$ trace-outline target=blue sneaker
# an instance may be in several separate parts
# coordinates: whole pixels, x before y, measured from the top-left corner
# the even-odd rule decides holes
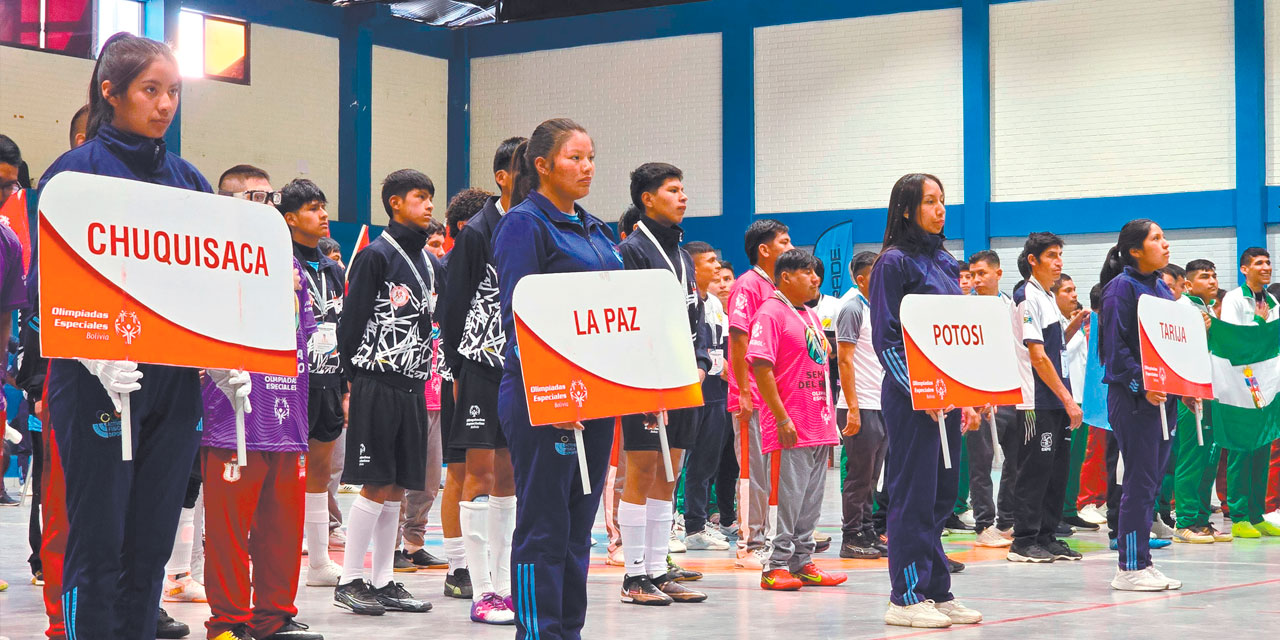
[[[1172,540],[1156,539],[1149,539],[1149,549],[1164,549],[1172,544]],[[1114,551],[1118,550],[1118,543],[1116,539],[1110,540],[1109,548]]]

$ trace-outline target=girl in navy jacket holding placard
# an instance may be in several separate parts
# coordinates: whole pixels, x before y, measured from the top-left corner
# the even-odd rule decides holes
[[[580,639],[587,605],[586,583],[591,530],[599,504],[613,440],[613,420],[608,418],[548,426],[530,426],[517,341],[509,339],[505,346],[503,378],[499,389],[498,412],[510,449],[516,487],[517,513],[512,555],[513,606],[516,613],[517,640],[532,636],[541,640]],[[621,270],[624,266],[607,225],[574,203],[588,194],[594,173],[593,141],[581,126],[568,119],[554,119],[541,123],[516,155],[521,159],[513,202],[521,202],[500,220],[493,239],[498,274],[504,335],[516,336],[511,302],[517,283],[528,274]],[[582,429],[592,492],[583,494],[572,429]]]

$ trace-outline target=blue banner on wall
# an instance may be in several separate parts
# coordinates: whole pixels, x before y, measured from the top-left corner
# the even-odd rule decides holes
[[[825,269],[825,278],[821,288],[821,293],[839,298],[854,285],[848,274],[848,263],[853,257],[852,221],[841,223],[829,228],[820,235],[815,244],[814,252],[816,257],[822,261]]]

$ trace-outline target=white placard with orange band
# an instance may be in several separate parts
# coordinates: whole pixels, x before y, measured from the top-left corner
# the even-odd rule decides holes
[[[1138,300],[1139,343],[1144,389],[1179,396],[1207,399],[1213,397],[1212,370],[1203,315],[1196,307],[1144,294]],[[1164,439],[1168,439],[1167,417],[1165,411],[1160,410]],[[1198,437],[1202,440],[1200,416],[1197,410]]]
[[[917,410],[937,410],[952,407],[974,407],[1019,404],[1023,400],[1009,305],[996,296],[948,296],[911,294],[902,299],[900,312],[913,408]],[[944,426],[939,418],[944,464],[950,469],[950,458]]]

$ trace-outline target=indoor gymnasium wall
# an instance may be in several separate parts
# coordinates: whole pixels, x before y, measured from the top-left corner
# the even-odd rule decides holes
[[[763,27],[754,29],[756,213],[763,214],[886,207],[893,183],[906,172],[921,171],[933,173],[945,184],[948,204],[963,203],[963,164],[962,35],[959,8]]]
[[[386,225],[389,220],[381,201],[381,185],[384,178],[393,171],[405,168],[414,168],[426,173],[436,186],[434,217],[443,221],[448,204],[447,181],[447,138],[448,60],[375,45],[372,52],[372,98],[370,106],[372,123],[370,212],[373,225]],[[494,187],[485,185],[491,192]]]
[[[8,136],[18,145],[29,168],[32,180],[36,182],[50,163],[70,148],[69,137],[70,120],[77,110],[86,103],[94,61],[68,56],[11,47],[0,46],[0,112],[0,134]]]
[[[631,41],[471,59],[470,134],[470,184],[492,191],[492,157],[500,141],[514,135],[528,136],[541,121],[556,117],[571,117],[591,133],[596,151],[596,176],[590,195],[581,202],[587,210],[606,221],[616,221],[630,204],[629,172],[645,161],[669,162],[683,169],[685,189],[690,199],[688,216],[719,216],[722,209],[722,126],[721,35],[717,33]],[[546,78],[557,77],[556,86],[548,87]]]
[[[277,189],[295,177],[310,178],[327,194],[329,215],[337,217],[340,199],[338,146],[339,116],[339,43],[337,38],[251,23],[250,48],[250,86],[207,79],[187,79],[184,84],[182,118],[182,154],[213,183],[224,170],[238,163],[250,163],[268,171]]]
[[[1266,185],[1280,185],[1280,2],[1269,1],[1264,3],[1265,19],[1264,25],[1265,89],[1266,148]],[[1274,232],[1269,226],[1268,237]]]

